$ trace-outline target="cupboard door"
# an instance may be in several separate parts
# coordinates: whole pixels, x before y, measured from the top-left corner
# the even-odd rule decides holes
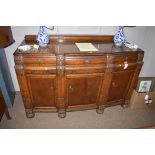
[[[98,98],[100,90],[100,88],[102,84],[103,76],[87,77],[89,76],[85,75],[82,77],[78,77],[78,75],[76,75],[76,76],[68,78],[67,79],[67,92],[68,106],[84,105],[95,104],[97,103]]]
[[[125,95],[129,89],[129,88],[131,81],[133,78],[134,71],[130,70],[125,70],[127,71],[123,71],[113,72],[112,75],[112,80],[109,92],[108,101],[117,101],[125,98]]]
[[[32,103],[34,107],[55,107],[55,76],[47,75],[28,75],[27,77],[29,90],[31,95]]]

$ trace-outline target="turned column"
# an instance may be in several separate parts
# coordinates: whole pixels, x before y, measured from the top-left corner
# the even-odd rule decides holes
[[[32,106],[33,104],[31,102],[30,94],[28,90],[28,87],[26,78],[24,70],[23,61],[23,56],[19,55],[20,56],[16,56],[15,59],[16,66],[15,67],[16,72],[18,81],[19,83],[21,93],[25,108],[25,110],[27,118],[32,118],[36,115],[35,114],[33,111],[33,106]]]
[[[56,97],[56,103],[58,111],[58,115],[60,118],[64,118],[66,115],[65,99],[64,96],[65,92],[64,94],[65,86],[65,82],[64,69],[65,71],[64,62],[64,55],[62,54],[58,54],[56,59],[57,71],[57,82]]]
[[[143,57],[144,57],[143,53],[138,53],[137,65],[135,70],[134,73],[130,86],[130,87],[126,93],[125,96],[125,101],[121,106],[124,108],[128,108],[129,107],[130,99],[134,89],[136,89],[136,85],[138,80],[139,74],[141,70],[143,63]]]
[[[112,78],[113,64],[113,56],[109,54],[107,54],[107,59],[106,68],[104,76],[104,80],[103,80],[101,89],[100,96],[98,104],[98,109],[97,107],[96,111],[98,114],[102,114],[104,113],[104,109],[106,105],[108,98],[109,91],[111,83]]]

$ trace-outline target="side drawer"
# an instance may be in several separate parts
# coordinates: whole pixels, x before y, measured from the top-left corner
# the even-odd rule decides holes
[[[43,56],[29,55],[17,55],[13,58],[15,59],[15,63],[18,64],[23,64],[27,65],[32,64],[39,64],[37,65],[46,64],[56,64],[56,56]]]
[[[126,69],[134,69],[136,67],[138,58],[138,54],[132,54],[128,55],[130,54],[126,54],[124,55],[120,55],[114,56],[113,64],[114,66],[114,70],[120,70],[124,69],[125,65],[126,63],[127,65]]]
[[[50,74],[56,74],[56,70],[25,70],[24,72],[27,74],[41,74],[45,75]]]
[[[44,67],[38,66],[40,67],[36,66],[38,67],[32,66],[24,66],[24,72],[27,74],[56,74],[56,66],[49,66],[51,67],[47,66],[49,67]]]
[[[43,63],[48,64],[56,64],[56,57],[32,57],[24,56],[23,59],[23,63],[26,64],[45,64]]]

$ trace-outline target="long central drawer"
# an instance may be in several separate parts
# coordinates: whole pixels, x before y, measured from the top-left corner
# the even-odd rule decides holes
[[[72,55],[68,55],[66,56],[65,57],[65,65],[82,65],[97,64],[106,64],[106,56],[97,56],[83,55],[80,56],[76,55],[77,56]]]

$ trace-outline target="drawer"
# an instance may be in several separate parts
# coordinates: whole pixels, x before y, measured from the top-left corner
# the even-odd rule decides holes
[[[138,57],[138,55],[137,54],[134,54],[130,55],[125,55],[115,56],[114,59],[114,66],[116,63],[116,65],[120,64],[124,64],[125,60],[126,61],[129,63],[137,63]]]
[[[70,67],[72,66],[66,66],[65,70],[65,74],[81,74],[96,73],[104,73],[106,69],[106,67],[100,66],[80,66],[74,67],[76,66]]]
[[[51,74],[55,74],[56,76],[56,69],[44,70],[46,69],[42,70],[38,70],[34,69],[35,70],[25,70],[23,71],[27,74],[40,74],[44,75]]]
[[[31,58],[27,57],[24,57],[23,59],[23,63],[26,64],[30,64],[28,63],[33,64],[33,63],[38,64],[42,64],[46,63],[44,64],[48,63],[52,64],[56,64],[56,57],[50,57],[52,58],[48,57],[49,58],[38,57],[34,58],[36,57],[29,57]]]
[[[38,56],[15,56],[15,60],[16,64],[20,63],[27,64],[56,64],[56,58],[54,55],[53,57],[47,56],[40,56],[42,57]]]
[[[119,56],[115,56],[113,62],[114,66],[114,70],[118,70],[116,69],[120,70],[124,69],[125,65],[126,64],[127,64],[127,68],[125,69],[134,69],[137,65],[138,55],[137,54],[134,54],[130,55],[125,55]]]
[[[81,65],[86,64],[84,65],[95,64],[106,64],[106,57],[104,56],[66,56],[65,59],[65,65]]]

